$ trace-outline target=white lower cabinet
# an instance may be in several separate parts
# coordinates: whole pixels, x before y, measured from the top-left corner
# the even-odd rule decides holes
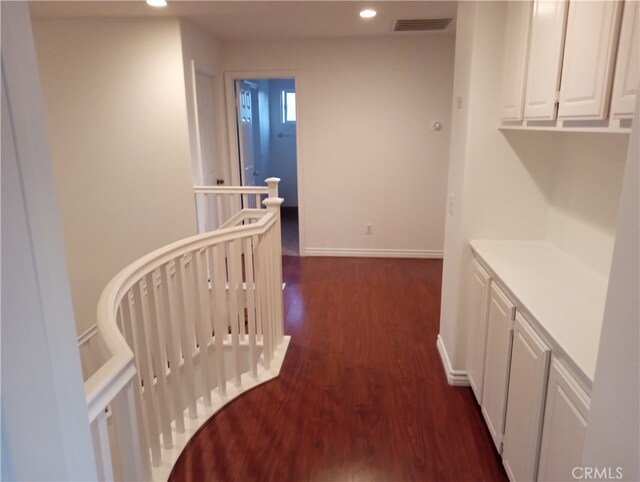
[[[481,411],[510,480],[519,482],[532,481],[548,482],[573,480],[572,469],[580,466],[587,423],[590,399],[578,380],[587,383],[572,367],[574,362],[566,357],[538,319],[527,320],[527,308],[511,301],[500,286],[501,280],[488,273],[495,273],[489,264],[486,270],[475,258],[470,270],[467,366],[469,381],[481,406]],[[508,286],[503,285],[507,291],[512,292]]]
[[[590,401],[587,395],[578,384],[574,378],[558,359],[554,359],[551,365],[548,384],[538,472],[538,480],[546,482],[574,480],[572,472],[574,468],[580,466],[585,435]]]
[[[473,260],[470,271],[468,300],[469,300],[467,344],[467,356],[466,369],[469,382],[478,402],[482,402],[483,380],[485,357],[487,320],[491,279],[489,274],[481,267],[477,261]]]
[[[498,451],[501,452],[508,384],[513,328],[513,322],[515,315],[515,306],[500,289],[492,283],[490,296],[484,374],[484,378],[481,407],[483,415]]]
[[[536,480],[537,466],[550,355],[550,349],[531,327],[521,314],[517,312],[514,331],[504,437],[502,455],[504,467],[511,481],[523,482]]]

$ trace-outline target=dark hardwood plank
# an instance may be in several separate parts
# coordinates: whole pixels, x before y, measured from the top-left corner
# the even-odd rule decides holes
[[[173,469],[170,481],[348,481],[405,481],[503,481],[507,479],[473,395],[469,388],[451,387],[447,383],[436,348],[439,318],[442,262],[438,260],[284,257],[286,333],[293,337],[279,378],[241,396],[208,421],[190,442]]]

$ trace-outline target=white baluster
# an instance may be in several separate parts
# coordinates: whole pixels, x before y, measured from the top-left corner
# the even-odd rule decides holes
[[[151,449],[152,459],[153,466],[159,466],[162,460],[161,455],[159,437],[161,431],[159,424],[159,410],[157,403],[154,382],[153,366],[150,352],[151,348],[146,336],[148,321],[145,321],[145,314],[148,318],[148,312],[144,307],[144,300],[140,281],[133,287],[134,319],[135,328],[134,331],[134,342],[136,357],[138,361],[144,385],[143,390],[143,397],[145,408],[143,412],[145,416],[145,424]]]
[[[110,481],[114,480],[113,473],[113,469],[110,446],[107,422],[107,414],[105,410],[102,410],[91,426],[98,473],[98,480],[103,481]]]
[[[238,275],[239,269],[239,263],[238,240],[235,240],[228,243],[229,253],[229,296],[230,314],[231,330],[232,350],[234,362],[235,379],[235,383],[238,388],[241,384],[241,362],[240,358],[239,325],[240,316],[238,304],[238,291],[242,289],[241,279]]]
[[[130,346],[134,353],[134,360],[136,364],[135,395],[141,409],[139,412],[142,416],[140,420],[142,438],[145,449],[144,454],[148,453],[148,449],[152,447],[151,440],[158,440],[152,433],[153,429],[149,420],[150,413],[150,399],[143,397],[143,373],[146,373],[146,357],[144,353],[144,344],[141,339],[139,333],[141,329],[136,319],[135,298],[133,291],[131,291],[126,294],[121,303],[123,311],[124,319],[128,321],[129,328],[128,332],[131,337]]]
[[[151,272],[144,277],[147,290],[147,296],[145,301],[142,306],[144,318],[148,352],[151,356],[152,368],[155,375],[155,389],[163,441],[165,448],[170,449],[173,445],[173,441],[170,412],[168,404],[169,402],[166,377],[168,368],[164,338],[162,331],[162,323],[159,317],[159,305],[157,291],[155,272]]]
[[[160,311],[164,326],[164,331],[167,337],[165,340],[167,347],[170,368],[171,384],[169,388],[173,401],[173,411],[172,415],[175,421],[177,431],[182,434],[185,430],[183,412],[184,407],[182,399],[183,387],[184,384],[180,372],[180,337],[178,325],[182,322],[176,315],[175,303],[172,297],[170,286],[171,278],[169,271],[169,265],[165,264],[161,269],[161,307]]]
[[[284,200],[281,198],[271,199],[264,200],[264,203],[267,208],[268,212],[272,212],[276,217],[276,221],[274,227],[272,251],[271,257],[276,261],[274,265],[275,270],[273,282],[277,285],[277,295],[274,300],[275,306],[275,344],[279,345],[282,341],[284,337],[284,317],[282,287],[282,256],[281,233],[281,216],[280,209]],[[277,182],[275,190],[277,191]]]
[[[226,279],[224,268],[225,257],[223,244],[219,244],[211,248],[211,255],[209,259],[211,260],[210,272],[212,273],[212,287],[214,291],[215,307],[215,352],[219,386],[218,385],[219,395],[226,396],[226,374],[224,354],[224,342],[227,332],[227,296],[225,287]]]
[[[185,274],[185,267],[183,257],[179,257],[174,260],[175,264],[175,299],[177,307],[177,312],[181,318],[177,318],[180,332],[181,348],[184,365],[184,378],[186,387],[187,405],[190,419],[197,419],[197,411],[194,370],[193,365],[193,356],[195,348],[194,332],[192,328],[191,303],[189,302],[187,280]]]
[[[143,440],[140,421],[137,417],[139,402],[136,398],[138,391],[131,380],[114,399],[111,405],[116,437],[116,445],[118,449],[121,461],[123,480],[151,480],[151,471],[148,454],[148,449]]]
[[[206,270],[204,268],[202,258],[202,253],[196,251],[192,253],[192,258],[196,268],[193,270],[194,278],[193,277],[196,312],[199,314],[199,320],[196,321],[199,344],[199,350],[200,370],[202,378],[203,390],[203,398],[205,406],[209,407],[212,405],[211,396],[211,383],[209,353],[208,345],[211,338],[211,328],[208,286]]]
[[[268,258],[269,254],[267,250],[267,234],[265,233],[259,237],[258,253],[257,260],[257,280],[260,305],[260,320],[263,349],[263,357],[264,365],[267,370],[270,368],[270,358],[268,354],[271,348],[271,340],[269,330],[269,297],[267,272],[268,270]]]
[[[258,361],[257,357],[256,338],[256,312],[255,289],[254,272],[253,249],[253,240],[250,236],[244,240],[245,244],[245,263],[246,285],[247,314],[248,318],[249,359],[251,375],[254,379],[257,378],[257,365]]]
[[[222,225],[223,224],[225,220],[223,216],[222,195],[223,194],[216,194],[215,197],[216,207],[218,226]]]

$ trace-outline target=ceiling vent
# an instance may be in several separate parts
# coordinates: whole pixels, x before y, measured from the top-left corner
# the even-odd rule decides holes
[[[438,31],[445,30],[452,20],[452,18],[442,18],[440,19],[404,19],[396,20],[394,27],[394,31],[400,32],[415,31]]]

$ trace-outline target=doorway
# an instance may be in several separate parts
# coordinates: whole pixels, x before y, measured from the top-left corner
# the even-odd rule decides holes
[[[300,242],[297,161],[297,116],[295,78],[234,78],[234,93],[236,101],[235,122],[237,137],[239,178],[243,186],[262,185],[267,177],[280,177],[279,194],[285,200],[281,208],[282,244],[283,255],[300,256]]]

